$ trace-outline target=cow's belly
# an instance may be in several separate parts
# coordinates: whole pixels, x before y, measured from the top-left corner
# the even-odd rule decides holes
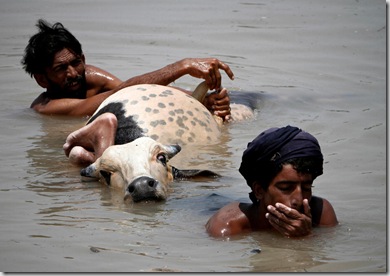
[[[144,84],[125,88],[117,92],[105,100],[100,106],[96,112],[109,103],[114,102],[122,102],[126,110],[125,116],[131,116],[144,131],[146,135],[162,143],[179,143],[183,144],[196,143],[216,142],[219,138],[220,132],[218,125],[209,111],[198,101],[194,98],[174,88],[165,86]]]

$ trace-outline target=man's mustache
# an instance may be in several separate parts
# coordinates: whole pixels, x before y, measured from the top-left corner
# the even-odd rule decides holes
[[[69,86],[73,83],[75,82],[80,83],[82,82],[83,78],[83,76],[79,75],[74,78],[70,78],[66,80],[65,85],[65,86]]]

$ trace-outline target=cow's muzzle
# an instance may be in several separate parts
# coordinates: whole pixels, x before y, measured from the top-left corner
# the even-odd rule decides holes
[[[162,199],[157,190],[159,185],[158,181],[150,177],[146,176],[141,176],[129,184],[127,188],[127,191],[131,196],[134,202],[137,202],[147,200],[160,200]]]

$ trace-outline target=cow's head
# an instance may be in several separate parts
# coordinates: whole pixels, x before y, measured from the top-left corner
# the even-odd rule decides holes
[[[219,175],[207,170],[180,170],[173,167],[168,164],[169,159],[176,155],[182,148],[178,145],[163,145],[148,137],[141,137],[127,144],[111,146],[105,150],[101,157],[97,159],[94,163],[81,170],[81,175],[83,176],[102,179],[106,184],[114,188],[122,189],[125,193],[125,198],[131,198],[135,202],[146,200],[162,200],[166,199],[168,192],[168,184],[177,178],[210,177],[215,177]]]

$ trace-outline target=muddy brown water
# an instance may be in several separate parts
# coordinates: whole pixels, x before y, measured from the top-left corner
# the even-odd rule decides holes
[[[0,117],[1,154],[0,221],[0,270],[6,272],[140,272],[163,271],[202,272],[293,272],[387,272],[386,125],[386,7],[384,1],[229,1],[82,1],[40,1],[0,1],[1,38],[0,73],[1,86]],[[223,84],[242,98],[257,96],[255,120],[232,125],[223,130],[220,144],[204,145],[196,149],[186,148],[172,162],[182,168],[209,168],[224,176],[212,181],[186,181],[173,183],[171,194],[166,202],[133,204],[124,203],[121,196],[97,182],[80,179],[79,168],[71,166],[61,150],[67,134],[85,122],[85,118],[74,119],[39,115],[27,108],[41,90],[21,67],[20,62],[27,40],[37,29],[33,26],[40,17],[52,22],[60,21],[75,34],[82,44],[88,63],[104,68],[123,79],[155,69],[185,57],[216,57],[229,64],[236,77],[233,82],[223,75]],[[331,229],[315,229],[313,236],[299,239],[289,239],[273,233],[259,232],[223,240],[209,238],[203,225],[217,209],[234,200],[247,201],[249,189],[238,172],[241,155],[248,142],[266,128],[288,124],[295,125],[314,134],[319,140],[325,157],[324,174],[315,181],[314,194],[327,198],[334,206],[341,225]],[[174,84],[192,90],[200,82],[190,77],[183,77]]]

